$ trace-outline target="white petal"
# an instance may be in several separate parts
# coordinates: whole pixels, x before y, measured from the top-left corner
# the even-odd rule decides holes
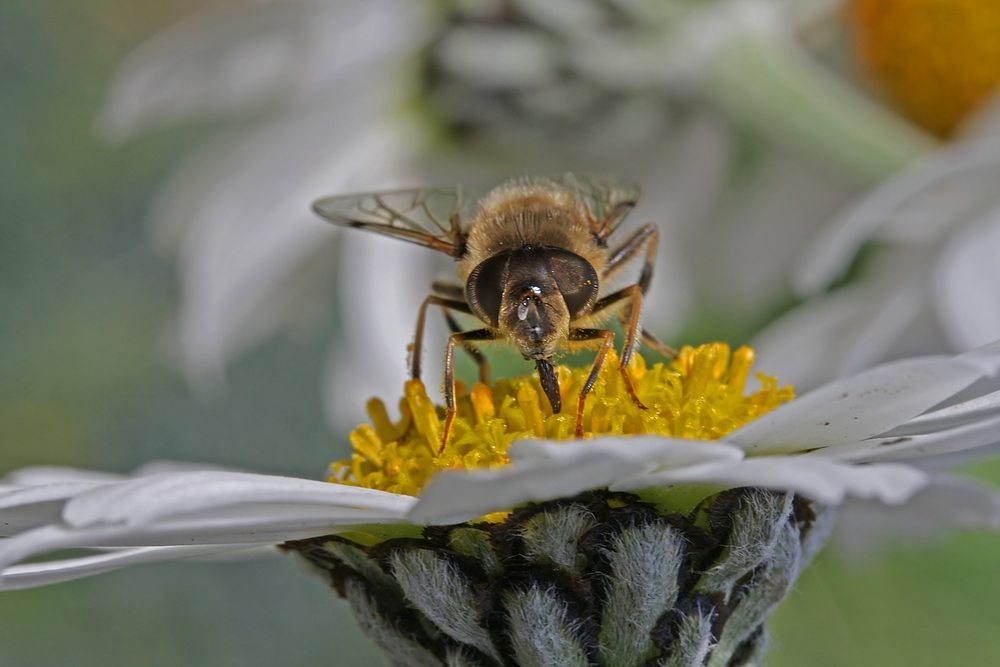
[[[28,529],[59,521],[65,502],[70,498],[103,485],[106,483],[59,483],[28,487],[11,487],[5,490],[0,489],[0,536],[13,535]]]
[[[968,386],[981,377],[993,373],[998,359],[994,348],[973,357],[969,354],[952,357],[923,357],[898,361],[882,365],[849,378],[832,382],[770,412],[727,436],[726,441],[740,446],[750,455],[799,452],[848,445],[888,431],[913,418]]]
[[[252,503],[305,503],[328,507],[350,507],[383,510],[393,513],[406,512],[414,501],[409,497],[376,490],[303,479],[246,473],[204,471],[159,474],[101,487],[73,498],[64,509],[63,518],[69,525],[77,527],[123,522],[131,526],[143,526],[172,516]]]
[[[391,62],[417,45],[422,28],[419,18],[406,4],[388,0],[365,0],[352,2],[322,3],[299,2],[255,3],[228,11],[195,16],[158,34],[128,56],[116,74],[99,121],[99,128],[109,137],[120,139],[160,124],[250,111],[264,102],[302,101],[336,88],[347,77]]]
[[[183,472],[210,471],[245,472],[238,469],[221,465],[169,460],[155,460],[143,464],[130,473],[130,477],[134,477],[147,476],[166,473]]]
[[[933,433],[994,417],[1000,415],[1000,391],[994,391],[987,394],[980,396],[937,410],[923,414],[886,433],[884,437],[893,437]]]
[[[80,546],[124,547],[131,546],[153,546],[187,544],[272,543],[338,532],[342,526],[401,523],[403,512],[378,509],[343,507],[312,504],[272,504],[250,503],[175,516],[144,526],[116,525],[117,532],[103,536],[99,542],[80,543]],[[78,529],[80,531],[101,530],[101,526]]]
[[[934,269],[932,284],[933,302],[948,340],[955,349],[966,350],[1000,339],[1000,275],[1000,209],[995,209],[976,225],[958,234],[943,250]]]
[[[715,461],[737,461],[743,458],[742,450],[726,443],[655,436],[610,436],[581,441],[573,441],[571,448],[567,442],[528,439],[519,441],[510,446],[509,455],[514,462],[561,463],[570,463],[577,460],[581,454],[628,458],[632,460],[648,461],[664,467],[677,467]]]
[[[98,555],[23,565],[12,566],[3,571],[0,581],[0,591],[22,589],[69,581],[106,572],[133,565],[178,559],[213,556],[239,557],[250,550],[256,551],[256,545],[228,545],[220,546],[205,546],[145,547],[118,550]]]
[[[932,433],[874,438],[850,445],[819,451],[816,455],[827,455],[838,460],[871,462],[888,461],[896,461],[948,454],[972,449],[1000,442],[1000,416],[965,424],[954,428],[936,431]]]
[[[936,186],[945,192],[970,174],[997,168],[1000,164],[1000,142],[975,141],[944,148],[884,183],[839,219],[832,222],[816,239],[810,251],[801,255],[794,274],[794,285],[800,294],[810,294],[821,290],[845,271],[860,247],[880,229],[909,206],[911,211],[920,211],[922,207],[917,199]],[[936,227],[923,235],[929,239],[961,221],[968,212],[968,202],[960,198],[951,209],[940,210],[931,222],[936,222]]]
[[[213,545],[265,545],[335,533],[344,527],[362,525],[399,522],[402,512],[376,509],[364,509],[312,504],[268,504],[252,503],[178,516],[140,527],[123,524],[99,524],[78,528],[62,525],[46,525],[0,541],[0,570],[32,556],[62,549],[79,548]]]
[[[844,377],[870,367],[882,359],[922,311],[924,302],[919,283],[903,282],[894,286],[875,286],[863,283],[814,298],[777,320],[760,333],[751,344],[757,352],[757,367],[767,374],[775,376],[801,390],[808,390],[840,377]]]
[[[409,521],[420,524],[444,524],[464,521],[530,501],[544,501],[573,495],[586,490],[604,487],[616,481],[659,466],[669,467],[709,461],[736,461],[743,455],[738,449],[724,444],[646,436],[626,437],[608,437],[584,441],[558,442],[526,440],[513,443],[510,448],[511,464],[494,470],[455,471],[439,473],[421,495],[419,501],[407,517]]]
[[[816,457],[786,456],[770,456],[747,459],[732,463],[711,463],[640,475],[611,486],[611,490],[629,491],[637,489],[690,483],[715,484],[730,487],[749,486],[796,492],[824,504],[839,504],[847,494],[865,498],[874,498],[886,503],[902,503],[926,483],[926,474],[909,466],[890,464],[863,466],[842,464]]]
[[[930,483],[902,505],[888,506],[882,504],[849,499],[840,508],[832,542],[838,550],[853,558],[869,557],[880,548],[900,539],[921,540],[932,537],[947,529],[961,528],[1000,529],[1000,500],[995,489],[971,480],[948,474],[938,474],[930,477]]]

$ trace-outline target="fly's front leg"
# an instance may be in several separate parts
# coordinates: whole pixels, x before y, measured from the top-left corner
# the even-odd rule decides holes
[[[637,345],[640,330],[640,319],[643,291],[641,285],[636,284],[611,294],[599,300],[594,307],[590,314],[596,314],[606,309],[613,307],[626,300],[631,300],[628,316],[628,323],[625,331],[626,337],[620,358],[619,369],[626,388],[634,403],[641,409],[647,409],[637,396],[633,385],[627,373],[627,367],[631,359],[632,354]]]
[[[586,397],[590,392],[600,372],[607,354],[613,343],[614,337],[614,331],[605,329],[570,329],[568,340],[575,342],[583,342],[597,340],[602,340],[602,344],[596,357],[590,373],[579,393],[575,423],[575,436],[580,439],[583,435],[583,417]]]
[[[446,345],[445,358],[444,386],[446,410],[446,417],[441,445],[438,454],[442,454],[449,439],[451,428],[456,414],[454,374],[453,364],[454,348],[456,344],[464,346],[466,343],[496,340],[496,335],[488,329],[478,329],[471,331],[451,334]]]
[[[479,373],[479,381],[484,384],[490,385],[490,368],[488,360],[483,353],[470,344],[463,344],[463,348],[470,356],[477,365]],[[462,333],[462,329],[451,313],[445,310],[444,315],[447,325],[452,333]]]
[[[422,303],[419,310],[414,340],[410,360],[412,379],[420,379],[421,369],[422,344],[425,324],[427,306],[436,305],[444,309],[471,314],[471,310],[466,302],[457,300],[445,298],[437,295],[429,295]]]

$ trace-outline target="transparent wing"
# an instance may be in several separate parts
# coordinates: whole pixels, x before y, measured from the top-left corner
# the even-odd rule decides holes
[[[601,241],[605,241],[636,204],[640,195],[639,187],[634,183],[610,177],[567,173],[551,179],[575,195],[584,204],[590,213],[592,230]]]
[[[422,245],[458,257],[464,252],[465,233],[462,221],[462,194],[459,186],[406,189],[382,192],[341,195],[321,199],[313,203],[313,210],[322,217],[341,225],[365,229]]]

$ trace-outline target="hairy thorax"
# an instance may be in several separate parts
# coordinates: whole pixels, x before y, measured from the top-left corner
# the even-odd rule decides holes
[[[469,225],[465,253],[458,263],[458,275],[464,282],[479,263],[505,250],[513,250],[530,245],[565,249],[584,258],[600,273],[606,263],[606,251],[594,241],[586,212],[571,195],[534,185],[517,184],[495,190],[481,204],[478,212]]]

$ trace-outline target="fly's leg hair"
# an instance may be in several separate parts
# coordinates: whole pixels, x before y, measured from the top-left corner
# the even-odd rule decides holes
[[[645,259],[640,276],[637,282],[643,296],[649,290],[655,265],[659,233],[656,223],[649,223],[636,232],[611,253],[609,260],[601,278],[602,282],[612,277],[638,255],[645,246]],[[643,341],[659,353],[671,359],[676,358],[677,352],[657,339],[652,333],[640,328],[639,332]],[[620,318],[624,329],[632,318],[632,311],[638,307],[633,303],[629,309],[622,311]]]
[[[614,331],[606,329],[580,329],[570,329],[568,339],[573,342],[582,342],[598,340],[602,340],[602,344],[596,357],[590,373],[579,394],[575,422],[575,437],[579,438],[583,437],[583,421],[585,401],[593,386],[596,381],[608,352],[613,344]]]
[[[469,343],[465,343],[461,346],[469,355],[477,365],[479,374],[479,381],[484,384],[490,385],[490,367],[487,359],[480,350]],[[462,333],[463,329],[448,310],[442,310],[449,329],[452,333]]]
[[[464,301],[446,298],[436,295],[429,295],[424,300],[419,310],[414,340],[410,359],[411,379],[420,379],[421,369],[422,344],[426,318],[426,311],[428,306],[435,305],[445,310],[451,310],[468,314],[473,314],[468,304]]]
[[[609,308],[617,306],[621,301],[632,300],[628,312],[628,321],[625,329],[626,339],[621,353],[619,369],[626,388],[634,403],[641,409],[646,409],[638,397],[627,373],[627,367],[639,339],[640,326],[639,319],[641,312],[643,291],[638,283],[613,293],[599,300],[592,309],[591,314],[596,314]]]
[[[488,329],[478,329],[465,332],[453,333],[449,336],[445,352],[445,368],[444,385],[446,416],[441,445],[438,454],[442,453],[449,439],[451,428],[456,414],[454,372],[453,366],[454,348],[456,344],[464,347],[466,343],[496,340],[496,335]]]

